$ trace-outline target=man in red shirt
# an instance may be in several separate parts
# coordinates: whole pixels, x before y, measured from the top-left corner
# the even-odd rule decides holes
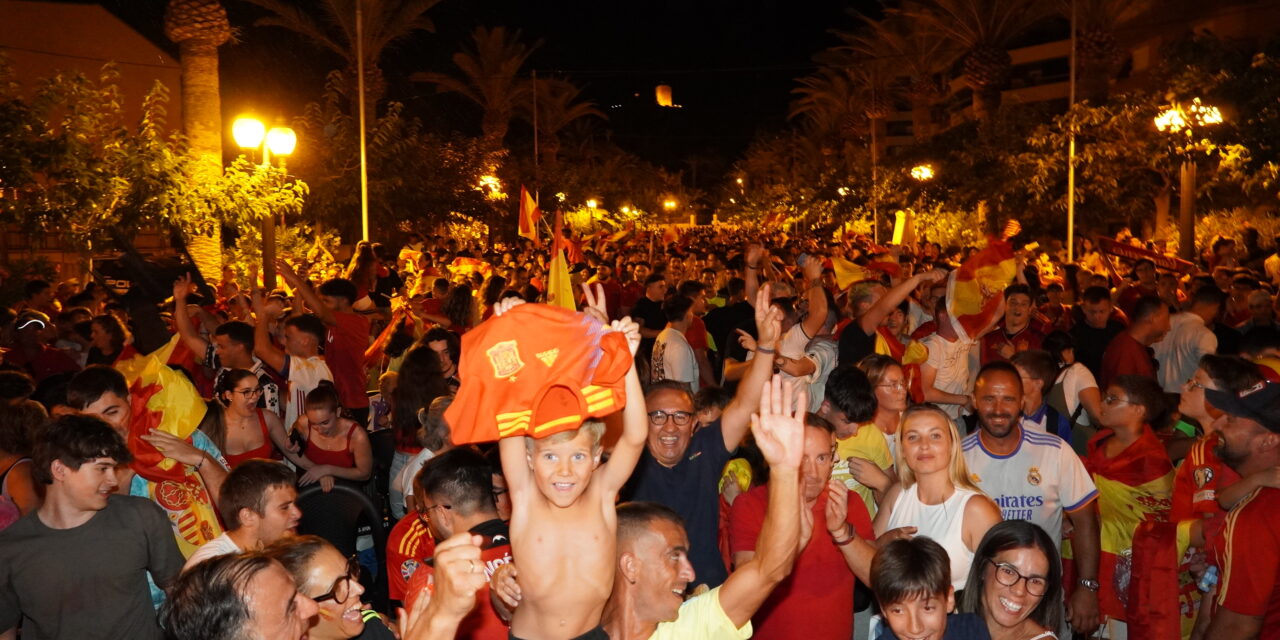
[[[700,387],[718,386],[718,378],[711,366],[708,353],[709,344],[708,333],[705,323],[702,317],[706,312],[707,307],[706,296],[706,287],[702,282],[694,280],[686,280],[679,285],[678,294],[689,298],[694,302],[690,310],[692,314],[689,327],[684,332],[685,339],[693,350],[699,367]]]
[[[1227,517],[1222,545],[1220,579],[1216,599],[1218,605],[1205,636],[1207,640],[1246,640],[1256,638],[1267,640],[1280,638],[1280,489],[1262,487],[1237,504]],[[1280,465],[1280,383],[1264,381],[1236,393],[1206,389],[1206,399],[1227,414],[1221,422],[1221,442],[1217,451],[1218,457],[1243,477]]]
[[[1138,375],[1157,380],[1157,365],[1151,346],[1165,336],[1171,328],[1169,308],[1161,299],[1155,296],[1143,296],[1137,300],[1130,315],[1130,327],[1115,336],[1107,347],[1103,355],[1101,371],[1098,377],[1099,388],[1104,389],[1121,375]]]
[[[643,261],[633,264],[632,276],[631,280],[622,285],[620,304],[621,308],[620,315],[625,316],[631,315],[632,307],[645,295],[646,287],[645,282],[651,273],[651,269],[648,263]]]
[[[595,277],[587,283],[599,283],[604,291],[604,295],[606,310],[611,320],[620,319],[623,293],[623,287],[613,276],[613,265],[607,262],[600,262]]]
[[[864,504],[857,494],[843,490],[838,498],[845,501],[846,532],[836,531],[841,537],[838,541],[827,526],[815,526],[811,538],[800,552],[791,575],[780,583],[753,618],[756,638],[795,638],[800,630],[806,640],[846,640],[852,636],[855,576],[843,557],[841,547],[852,541],[851,530],[863,539],[874,539],[871,519]],[[804,456],[800,466],[802,507],[811,510],[815,523],[827,522],[828,502],[835,494],[834,486],[829,484],[835,453],[835,431],[830,423],[814,414],[805,417]],[[768,503],[768,485],[756,487],[734,501],[730,516],[730,543],[734,565],[740,567],[754,557],[756,544]]]
[[[996,329],[984,335],[981,341],[981,365],[996,361],[1007,361],[1019,352],[1040,348],[1044,337],[1042,333],[1031,326],[1033,305],[1030,289],[1027,285],[1018,283],[1006,288],[1004,294],[1006,303],[1004,319]]]
[[[80,367],[74,359],[66,353],[47,344],[56,334],[56,330],[47,315],[34,309],[28,309],[21,312],[14,321],[14,348],[7,352],[4,358],[8,363],[22,367],[30,375],[37,384],[49,377],[56,374],[79,371]]]
[[[422,512],[426,514],[431,534],[441,542],[458,533],[467,532],[484,539],[480,546],[484,573],[489,579],[498,568],[512,560],[507,524],[498,517],[493,493],[492,468],[485,458],[471,449],[454,448],[431,459],[424,466],[419,478]],[[487,585],[476,593],[476,605],[460,624],[456,638],[462,640],[507,640],[509,629],[492,606]],[[406,610],[412,610],[413,602],[431,582],[434,569],[433,562],[429,560],[417,569],[409,580],[405,598]]]
[[[329,329],[324,350],[324,358],[330,370],[342,406],[358,424],[364,425],[368,423],[369,402],[366,390],[367,382],[364,355],[370,344],[370,324],[367,318],[351,311],[357,295],[357,287],[349,280],[337,278],[326,281],[315,291],[307,281],[300,278],[286,262],[277,260],[277,269],[288,285],[297,291],[309,307]]]
[[[1159,291],[1154,262],[1144,257],[1136,263],[1133,272],[1139,282],[1132,284],[1126,283],[1122,285],[1116,296],[1116,306],[1127,315],[1132,316],[1138,302],[1140,298],[1148,296],[1159,296]]]

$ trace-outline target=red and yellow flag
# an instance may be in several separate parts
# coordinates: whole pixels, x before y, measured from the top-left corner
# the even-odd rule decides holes
[[[991,322],[1000,309],[1004,290],[1014,279],[1016,272],[1016,262],[1012,246],[1008,242],[992,238],[985,249],[974,255],[948,277],[947,290],[947,310],[957,334],[964,340],[974,340]]]
[[[201,545],[220,535],[222,531],[210,494],[197,471],[163,455],[154,446],[142,439],[153,428],[190,441],[205,413],[206,407],[198,392],[188,379],[166,363],[184,361],[186,348],[176,334],[164,347],[147,355],[135,354],[113,364],[125,377],[129,386],[132,416],[127,444],[134,458],[130,468],[147,481],[148,497],[164,509],[173,527],[180,550],[187,558]]]
[[[519,213],[519,235],[532,240],[538,243],[537,224],[541,217],[541,212],[532,195],[521,185]]]
[[[1100,613],[1119,620],[1132,621],[1138,605],[1133,588],[1135,553],[1149,566],[1153,556],[1135,548],[1135,535],[1143,522],[1166,523],[1170,512],[1174,470],[1163,445],[1148,426],[1141,437],[1114,457],[1108,458],[1104,452],[1105,441],[1115,434],[1104,428],[1088,444],[1088,454],[1084,462],[1098,489],[1101,552],[1098,577],[1101,587],[1099,594]],[[1176,540],[1176,530],[1149,527],[1143,538],[1156,543],[1166,540]],[[1167,584],[1147,589],[1152,593],[1166,591]],[[1176,566],[1177,557],[1169,561]]]

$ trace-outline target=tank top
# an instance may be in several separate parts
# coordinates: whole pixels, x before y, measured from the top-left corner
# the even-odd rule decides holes
[[[243,462],[252,459],[258,459],[281,460],[281,456],[275,449],[269,435],[269,429],[262,409],[256,409],[258,420],[262,435],[263,441],[260,446],[239,454],[223,453],[230,469],[234,469]]]
[[[21,511],[8,494],[7,483],[8,475],[13,468],[24,462],[30,462],[31,458],[24,457],[17,460],[10,464],[0,475],[0,530],[3,530],[21,518]]]
[[[311,444],[309,438],[311,432],[308,428],[307,438],[303,447],[303,455],[312,462],[319,465],[328,465],[343,468],[352,468],[356,467],[354,455],[351,451],[350,441],[352,434],[360,425],[353,423],[347,433],[346,442],[343,449],[334,451],[326,450]]]
[[[901,527],[912,526],[917,528],[916,536],[928,536],[945,549],[950,559],[951,581],[957,592],[965,587],[974,553],[966,547],[963,538],[964,511],[967,501],[978,493],[957,486],[952,496],[939,505],[927,505],[921,502],[917,494],[918,484],[913,484],[910,488],[902,490],[894,504],[888,526],[889,530]]]

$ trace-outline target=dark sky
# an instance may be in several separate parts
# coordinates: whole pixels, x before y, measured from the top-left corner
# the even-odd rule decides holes
[[[689,154],[717,156],[727,163],[737,156],[756,132],[785,126],[786,107],[794,79],[812,69],[811,55],[837,41],[828,30],[854,26],[849,8],[875,10],[875,0],[444,0],[428,13],[437,25],[437,33],[416,35],[388,53],[382,62],[394,86],[392,95],[432,127],[476,133],[476,111],[427,87],[403,82],[408,73],[426,69],[451,71],[449,59],[477,25],[519,27],[527,41],[543,40],[527,66],[544,74],[563,70],[601,107],[622,103],[631,108],[652,104],[655,85],[669,83],[682,109],[655,126],[652,119],[637,120],[611,110],[615,141],[649,159],[678,168]],[[321,92],[324,75],[340,62],[281,29],[251,26],[261,11],[239,0],[224,0],[233,25],[240,29],[240,42],[222,49],[224,112],[257,111],[268,117],[291,118]],[[162,45],[170,47],[160,32],[165,0],[99,0],[101,4]],[[301,5],[318,4],[320,0],[293,0]]]

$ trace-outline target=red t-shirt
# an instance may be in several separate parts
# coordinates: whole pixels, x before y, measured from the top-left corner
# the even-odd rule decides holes
[[[355,313],[335,312],[336,324],[329,327],[324,358],[330,369],[342,406],[347,409],[359,409],[368,407],[369,403],[366,388],[367,382],[364,361],[364,354],[370,343],[370,324],[368,318]]]
[[[434,541],[424,520],[415,512],[411,512],[399,521],[390,532],[386,545],[386,562],[388,578],[389,595],[392,600],[403,600],[411,578],[419,567],[423,566],[426,560],[434,555]]]
[[[457,640],[508,640],[509,628],[496,613],[490,601],[489,588],[487,584],[476,593],[477,604],[461,622],[456,635]],[[482,535],[486,538],[481,546],[481,556],[487,578],[491,579],[498,567],[512,561],[506,523],[495,519],[478,525],[469,531],[474,534]],[[434,566],[425,564],[410,579],[406,592],[408,596],[404,603],[406,611],[411,610],[414,602],[424,589],[431,589]]]
[[[756,639],[789,639],[803,636],[804,640],[847,640],[853,635],[853,592],[856,578],[824,525],[827,494],[824,489],[812,508],[815,520],[814,530],[810,541],[797,558],[792,573],[776,587],[752,619]],[[739,497],[731,507],[729,532],[731,552],[754,551],[763,522],[768,500],[768,486],[758,486]],[[874,539],[871,520],[864,504],[856,493],[849,492],[847,520],[861,538]]]
[[[1100,374],[1098,378],[1099,387],[1104,393],[1108,385],[1122,375],[1139,375],[1153,379],[1157,377],[1156,365],[1152,349],[1141,344],[1125,330],[1114,337],[1104,352]]]
[[[620,306],[630,309],[635,305],[644,294],[645,290],[644,284],[636,281],[632,281],[620,287]]]
[[[600,283],[604,290],[606,310],[610,319],[619,319],[622,305],[623,290],[621,284],[615,279],[611,278],[609,281]]]
[[[708,343],[706,326],[702,318],[694,315],[687,330],[685,331],[684,336],[690,347],[695,350],[708,348]]]
[[[1263,621],[1259,636],[1260,640],[1280,640],[1280,490],[1263,487],[1242,500],[1227,517],[1223,542],[1223,556],[1217,600],[1218,605],[1243,616],[1263,616]]]
[[[7,353],[4,358],[11,364],[22,366],[32,377],[36,383],[40,382],[53,375],[79,371],[80,367],[74,359],[62,350],[43,344],[40,351],[35,357],[28,360],[20,349],[15,348]]]
[[[1153,288],[1149,289],[1140,284],[1134,284],[1120,294],[1116,301],[1116,307],[1120,309],[1126,316],[1132,316],[1138,299],[1144,296],[1154,296],[1158,295],[1158,290]]]
[[[1000,326],[995,330],[988,333],[981,340],[981,364],[985,365],[990,362],[1008,360],[1000,354],[1000,350],[1007,345],[1012,346],[1015,352],[1019,352],[1041,348],[1044,336],[1041,332],[1028,326],[1016,334],[1009,335],[1006,331],[1002,321]]]

